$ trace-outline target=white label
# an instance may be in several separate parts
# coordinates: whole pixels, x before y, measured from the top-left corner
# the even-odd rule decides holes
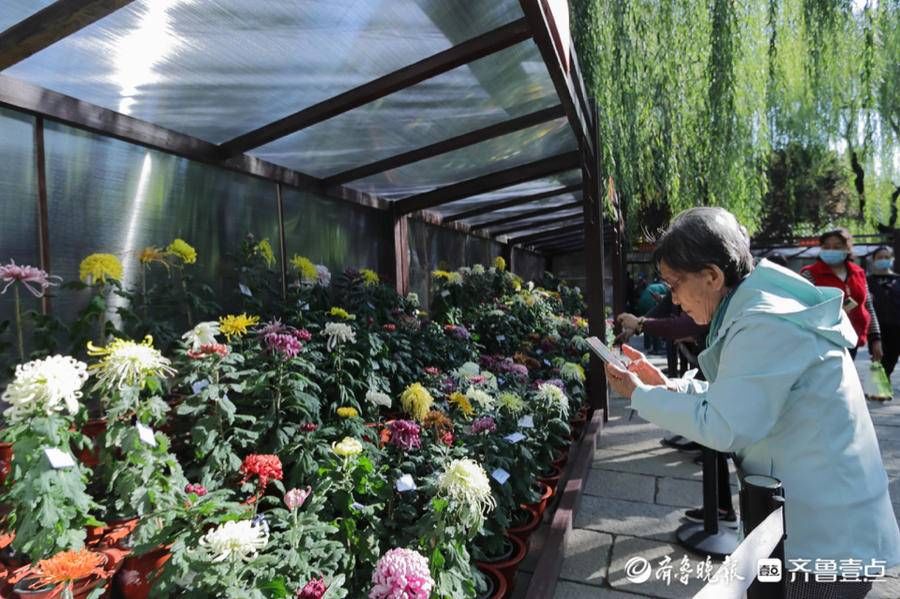
[[[418,489],[415,482],[410,474],[405,474],[399,478],[396,482],[396,487],[397,491],[402,493],[412,491]]]
[[[302,311],[306,311],[310,309],[310,306],[308,302],[304,302],[303,304],[299,306],[300,310]]]
[[[61,469],[75,466],[75,462],[72,456],[67,452],[65,452],[57,448],[45,448],[44,452],[50,463],[52,468],[57,469]]]
[[[199,394],[203,389],[207,388],[210,384],[208,380],[201,380],[193,383],[191,387],[192,391],[195,395]]]
[[[510,477],[510,473],[505,470],[501,468],[497,468],[499,469],[494,470],[491,476],[501,485],[505,484]]]
[[[241,283],[239,283],[239,289],[242,294],[248,297],[252,297],[252,293],[250,289],[245,285]]]
[[[157,444],[153,430],[139,422],[137,422],[136,425],[140,440],[144,443],[152,447],[156,447]]]
[[[525,415],[518,420],[518,426],[521,428],[534,428],[534,423],[532,415]]]
[[[450,295],[450,291],[445,289],[445,290],[442,291],[440,295],[444,298],[448,297]]]
[[[504,342],[506,339],[505,335],[499,335],[496,337],[496,341],[500,342]]]
[[[504,437],[504,439],[510,443],[514,444],[519,442],[525,439],[525,435],[520,432],[515,432]]]

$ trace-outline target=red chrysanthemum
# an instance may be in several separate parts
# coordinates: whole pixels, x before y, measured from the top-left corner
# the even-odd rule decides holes
[[[244,477],[242,482],[246,482],[254,476],[258,478],[259,485],[261,489],[265,489],[271,480],[282,480],[283,476],[282,464],[278,456],[271,454],[251,454],[244,459],[240,470]]]

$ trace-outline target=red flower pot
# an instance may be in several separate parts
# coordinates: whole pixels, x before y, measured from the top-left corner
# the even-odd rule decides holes
[[[502,574],[492,566],[484,564],[479,564],[478,568],[491,582],[493,586],[489,591],[484,594],[479,596],[478,599],[505,599],[510,591],[508,584]]]
[[[495,569],[504,578],[510,592],[514,587],[515,577],[517,569],[526,556],[528,549],[527,544],[518,538],[507,535],[507,539],[512,543],[513,547],[511,555],[498,561],[480,562],[476,562],[477,567],[482,567],[486,566]]]
[[[554,495],[554,490],[548,485],[539,480],[537,483],[541,489],[541,495],[538,502],[528,505],[536,510],[539,516],[542,516],[550,499]]]
[[[113,547],[117,545],[132,533],[138,525],[139,521],[137,517],[109,521],[105,526],[93,527],[88,527],[85,543],[89,546],[102,547]]]
[[[2,442],[0,445],[0,486],[4,483],[12,468],[12,459],[13,455],[12,450],[12,443]]]
[[[125,559],[115,578],[115,586],[121,595],[130,599],[146,599],[154,581],[167,561],[172,557],[168,547],[160,547],[140,556],[131,556]]]
[[[565,448],[558,450],[557,457],[553,460],[552,464],[561,470],[562,470],[567,462],[569,451]]]
[[[535,508],[524,505],[520,507],[530,515],[526,523],[521,525],[509,528],[507,532],[509,535],[517,538],[526,543],[527,543],[531,535],[537,528],[540,525],[541,517]]]
[[[99,436],[106,432],[107,426],[107,421],[104,417],[103,419],[93,419],[86,422],[82,429],[82,433],[94,442],[93,448],[83,448],[78,451],[77,457],[81,463],[88,467],[93,468],[99,464],[99,449],[96,442]]]
[[[538,480],[549,486],[553,490],[554,494],[559,483],[561,476],[561,469],[555,466],[551,466],[550,472],[544,475],[539,476]]]

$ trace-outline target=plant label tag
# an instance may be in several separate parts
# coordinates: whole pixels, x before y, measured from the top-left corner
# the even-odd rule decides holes
[[[499,335],[496,337],[496,341],[501,342],[505,342],[506,338],[506,336],[504,335]]]
[[[209,380],[201,380],[193,383],[191,387],[193,394],[196,395],[209,386]]]
[[[440,294],[442,298],[445,298],[449,296],[450,295],[450,291],[445,289]]]
[[[149,427],[137,421],[136,426],[140,440],[144,443],[152,447],[156,447],[157,444],[153,430]]]
[[[410,474],[406,474],[399,478],[396,482],[396,487],[397,491],[402,493],[416,490],[417,486],[415,482]]]
[[[239,283],[239,289],[242,294],[248,297],[252,297],[253,295],[251,291],[247,286],[242,283]]]
[[[303,304],[299,306],[300,310],[303,311],[308,311],[310,308],[310,306],[308,302],[304,302]]]
[[[504,439],[510,443],[514,444],[519,442],[525,439],[525,435],[520,432],[515,432],[504,437]]]
[[[501,485],[506,483],[510,477],[510,473],[500,467],[492,472],[492,477]]]
[[[75,466],[75,462],[72,456],[67,452],[65,452],[57,448],[45,448],[44,451],[45,455],[50,463],[52,468],[57,469],[69,468]]]
[[[532,415],[525,415],[518,420],[518,426],[521,428],[534,428],[534,423]]]

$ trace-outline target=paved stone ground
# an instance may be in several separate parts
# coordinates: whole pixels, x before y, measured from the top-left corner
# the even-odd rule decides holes
[[[625,409],[626,401],[620,398],[612,400],[610,420],[603,430],[571,537],[568,543],[555,599],[632,599],[636,597],[681,598],[691,597],[703,587],[694,575],[686,586],[675,579],[681,560],[686,557],[695,569],[701,558],[686,552],[675,543],[675,531],[684,522],[681,518],[685,509],[702,504],[701,471],[693,461],[697,454],[682,453],[661,446],[659,440],[667,433]],[[891,481],[891,494],[896,512],[900,518],[900,372],[895,372],[893,379],[896,401],[883,403],[867,402],[875,424],[886,469]],[[642,556],[655,566],[666,556],[671,557],[674,569],[672,582],[668,584],[654,576],[642,584],[631,583],[624,576],[625,563],[634,556]],[[872,590],[870,598],[897,599],[900,595],[900,581],[895,570]],[[868,355],[861,352],[857,360],[858,368],[868,367]],[[527,584],[527,567],[523,567],[522,579],[516,587]],[[737,508],[737,486],[733,476],[734,503]]]

